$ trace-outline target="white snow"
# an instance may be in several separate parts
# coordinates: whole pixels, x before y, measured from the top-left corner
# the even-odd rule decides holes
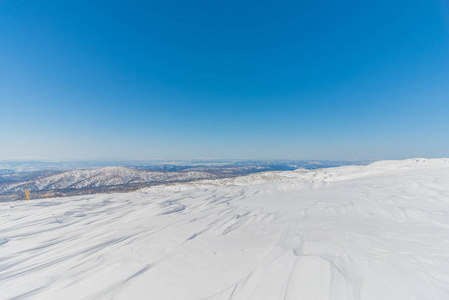
[[[395,299],[449,299],[449,159],[415,159],[403,161],[384,161],[365,166],[349,166],[311,171],[269,172],[242,177],[154,187],[131,193],[86,196],[0,203],[0,299],[22,298],[43,299],[310,299]]]

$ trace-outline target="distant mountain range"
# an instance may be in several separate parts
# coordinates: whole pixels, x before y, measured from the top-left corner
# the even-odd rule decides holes
[[[208,162],[204,161],[194,162],[164,162],[160,164],[154,163],[135,163],[133,167],[125,166],[112,166],[97,168],[92,167],[88,168],[62,171],[61,168],[78,168],[92,165],[79,163],[74,164],[64,163],[60,165],[30,162],[10,164],[0,163],[0,200],[16,200],[25,199],[25,191],[29,190],[33,198],[42,198],[48,196],[65,196],[104,192],[125,192],[153,185],[209,179],[227,178],[234,177],[267,171],[286,171],[301,168],[312,169],[330,167],[352,164],[364,164],[368,162],[340,162],[318,161],[221,161]],[[49,166],[53,169],[44,169]]]
[[[154,171],[123,167],[106,167],[92,170],[73,170],[50,175],[46,175],[23,181],[4,183],[0,184],[0,195],[24,193],[27,190],[39,193],[43,192],[56,191],[64,193],[69,193],[75,190],[90,190],[94,191],[103,190],[110,190],[111,188],[126,187],[126,189],[136,188],[149,185],[176,182],[182,182],[203,179],[211,179],[219,177],[213,173],[195,171],[177,172]]]

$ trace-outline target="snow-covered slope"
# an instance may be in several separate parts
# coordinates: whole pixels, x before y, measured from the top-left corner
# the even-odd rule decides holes
[[[304,299],[373,299],[449,299],[449,160],[445,159],[377,162],[368,166],[350,166],[312,171],[272,172],[231,179],[222,179],[154,187],[131,193],[37,200],[0,204],[0,298],[65,299]]]
[[[198,172],[194,171],[186,172],[163,172],[143,170],[133,168],[121,167],[106,167],[92,170],[72,170],[23,182],[6,183],[0,185],[0,194],[4,193],[23,192],[26,190],[35,191],[42,191],[66,189],[75,189],[103,187],[122,185],[132,185],[148,183],[154,183],[176,181],[184,181],[217,177],[215,175],[205,172]]]

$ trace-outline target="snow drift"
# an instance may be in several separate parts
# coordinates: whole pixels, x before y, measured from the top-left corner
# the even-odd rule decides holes
[[[270,172],[229,179],[221,179],[153,187],[126,194],[98,195],[4,203],[0,203],[0,298],[67,299],[338,299],[449,299],[449,159],[415,160],[378,162],[367,166],[349,166],[311,171]]]

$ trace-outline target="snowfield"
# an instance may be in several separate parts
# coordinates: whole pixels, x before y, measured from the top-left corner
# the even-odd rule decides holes
[[[364,166],[348,166],[310,171],[303,170],[259,173],[237,178],[158,186],[124,194],[108,194],[0,203],[0,299],[233,299],[286,299],[290,300],[353,299],[376,300],[449,299],[449,159],[414,159],[401,161],[383,161]]]

